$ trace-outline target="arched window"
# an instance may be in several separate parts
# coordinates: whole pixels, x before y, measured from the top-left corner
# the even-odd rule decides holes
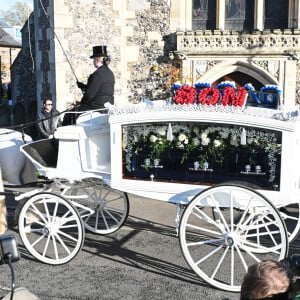
[[[192,24],[193,30],[211,30],[216,29],[216,1],[214,0],[193,0],[192,15]]]
[[[281,29],[288,28],[288,5],[289,1],[287,0],[284,1],[280,0],[265,0],[265,11],[264,28],[267,29]]]
[[[254,0],[226,0],[225,5],[225,29],[230,30],[239,30],[237,31],[248,30],[253,29],[254,19]]]

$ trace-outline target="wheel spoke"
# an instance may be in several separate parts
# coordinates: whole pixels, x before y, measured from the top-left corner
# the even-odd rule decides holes
[[[214,195],[211,195],[211,199],[217,212],[220,217],[223,224],[225,228],[225,229],[227,232],[230,231],[230,230],[226,221],[223,215],[223,214],[220,209],[219,205],[216,201],[216,199],[212,196]]]
[[[211,279],[215,278],[215,277],[221,266],[224,260],[225,256],[226,256],[229,249],[229,247],[226,247],[224,252],[216,267],[214,271],[210,277]]]
[[[103,211],[107,213],[112,220],[115,221],[116,224],[120,221],[116,218],[115,218],[113,214],[111,214],[109,210],[105,208]]]
[[[59,235],[60,234],[73,240],[73,241],[77,241],[70,236],[66,235],[62,232],[60,230],[59,234],[55,234],[55,237],[63,247],[69,255],[71,252],[64,242]]]
[[[204,212],[200,209],[197,207],[196,206],[192,212],[195,216],[201,220],[203,220],[207,222],[216,226],[221,232],[224,231],[221,225],[214,220]],[[190,225],[191,227],[193,226],[191,225]]]
[[[109,228],[106,217],[104,215],[103,211],[100,211],[102,219],[105,225],[105,228],[108,229]]]
[[[37,239],[36,238],[35,242],[32,243],[33,248],[34,247],[43,239],[44,239],[45,235],[44,234],[42,235]]]
[[[208,229],[204,227],[198,226],[191,224],[186,224],[186,226],[192,229],[198,230],[202,232],[209,233],[217,236],[221,236],[222,234],[219,232]]]
[[[225,239],[223,238],[221,239],[213,239],[201,241],[195,242],[189,242],[185,245],[187,245],[187,247],[193,246],[196,246],[208,244],[219,244],[220,242],[224,242]]]
[[[239,257],[242,262],[242,264],[244,267],[245,272],[247,271],[248,267],[248,266],[245,260],[244,256],[241,252],[239,247],[236,245],[234,246],[237,252]]]
[[[40,217],[44,223],[48,223],[48,222],[44,216],[37,207],[33,204],[31,205],[33,208],[33,212],[32,212],[34,215],[37,214],[39,218]],[[31,211],[29,208],[29,212]]]
[[[46,256],[46,252],[47,252],[50,240],[50,235],[48,235],[46,241],[42,255],[44,258]]]
[[[206,260],[212,256],[216,253],[220,251],[222,249],[223,245],[222,245],[218,247],[212,251],[208,254],[206,255],[202,258],[195,262],[196,265],[199,265]]]

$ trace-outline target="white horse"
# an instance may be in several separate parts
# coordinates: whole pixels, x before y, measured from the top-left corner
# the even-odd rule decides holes
[[[20,150],[20,146],[32,142],[32,138],[30,136],[14,130],[6,129],[0,129],[0,164],[2,171],[2,178],[5,183],[12,185],[19,185],[37,181],[37,177],[36,170],[33,165]]]

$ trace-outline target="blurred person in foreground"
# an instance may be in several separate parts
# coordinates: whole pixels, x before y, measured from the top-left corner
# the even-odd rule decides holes
[[[265,260],[252,265],[249,267],[247,272],[244,277],[242,282],[241,289],[240,300],[287,300],[291,298],[289,298],[290,286],[291,280],[290,275],[286,267],[283,263],[271,259],[269,260]]]

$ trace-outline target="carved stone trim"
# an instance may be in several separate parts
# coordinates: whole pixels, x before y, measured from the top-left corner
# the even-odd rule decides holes
[[[298,58],[296,54],[300,49],[300,30],[278,30],[258,31],[250,34],[233,31],[222,31],[218,30],[210,31],[207,30],[203,31],[199,31],[177,32],[177,51],[181,51],[187,54],[198,54],[207,55],[208,53],[221,54],[228,54],[232,55],[241,54],[258,54],[262,53],[275,54],[283,54],[288,55],[290,49],[293,48],[293,59]]]

